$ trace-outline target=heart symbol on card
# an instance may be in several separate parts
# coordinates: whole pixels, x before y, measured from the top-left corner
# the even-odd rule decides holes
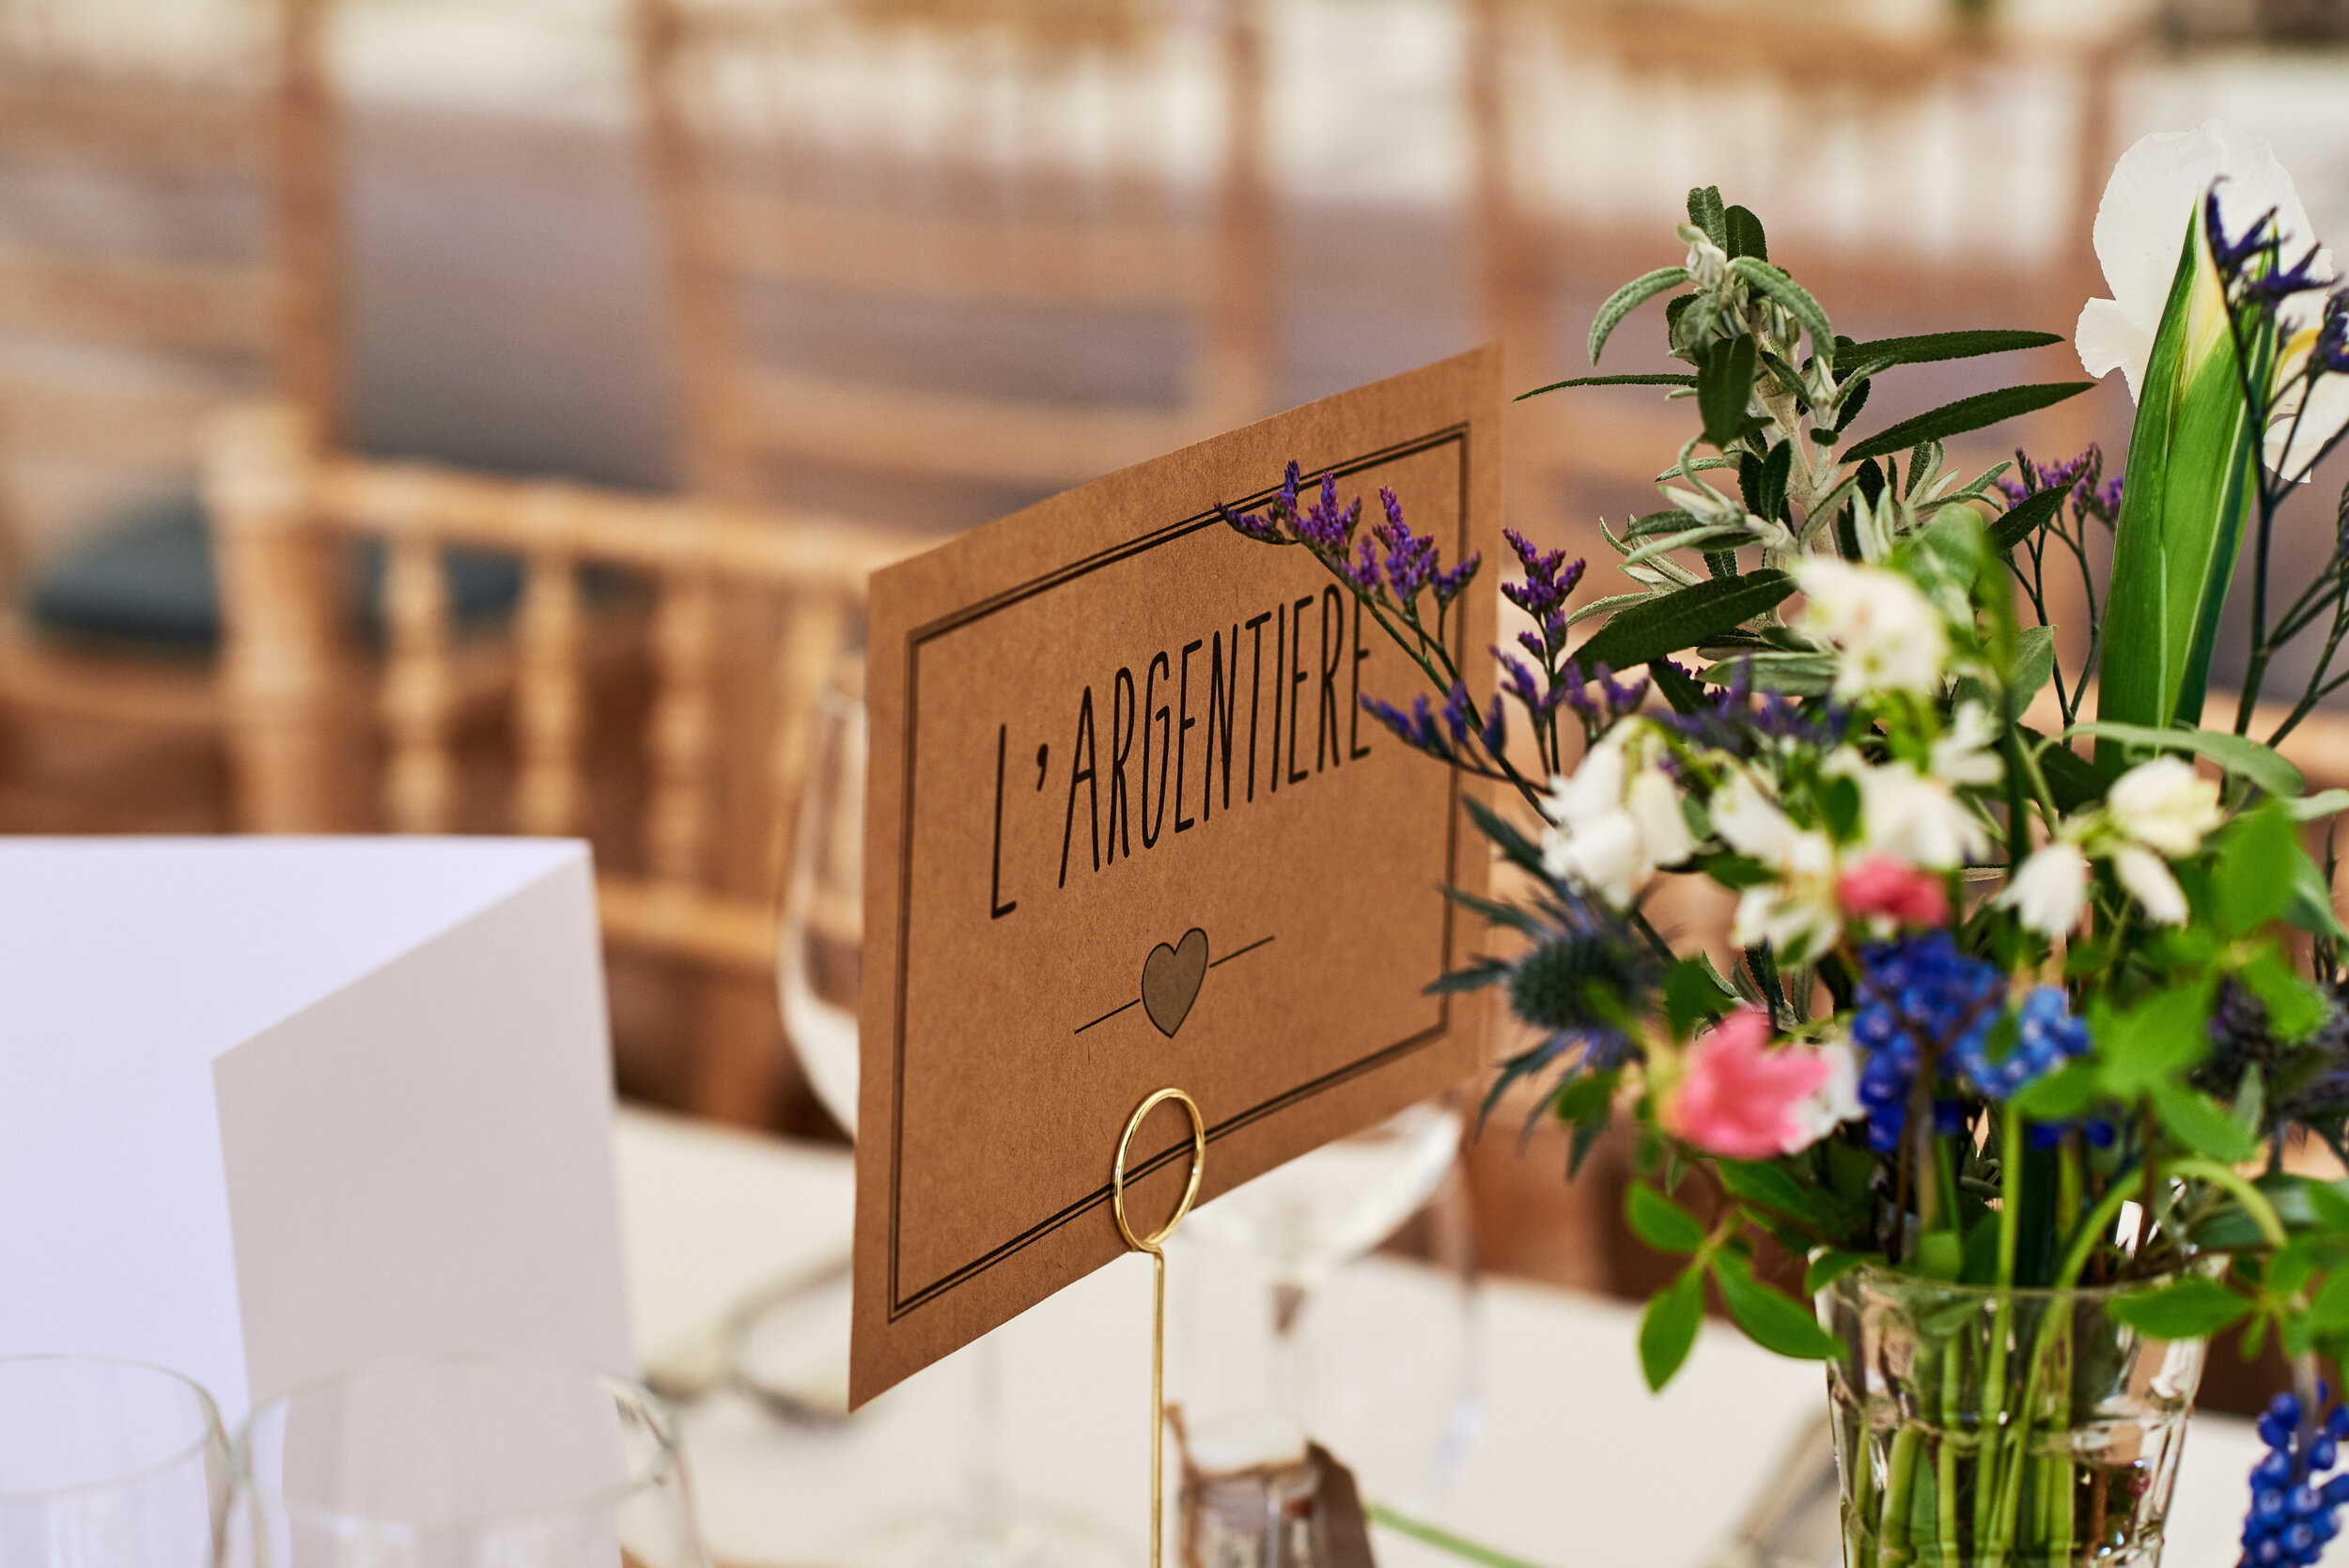
[[[1142,979],[1142,1002],[1153,1025],[1165,1036],[1172,1039],[1188,1017],[1202,985],[1208,963],[1208,940],[1203,929],[1193,927],[1175,944],[1159,943],[1145,958]]]

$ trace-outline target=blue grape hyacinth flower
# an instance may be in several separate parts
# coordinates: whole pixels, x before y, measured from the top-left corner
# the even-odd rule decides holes
[[[1904,1131],[1916,1073],[1927,1050],[1961,1063],[1983,1051],[2005,997],[2006,977],[1993,965],[1960,953],[1948,931],[1935,931],[1863,947],[1851,1039],[1865,1053],[1857,1094],[1867,1113],[1868,1144],[1879,1153],[1897,1149]],[[1936,1104],[1937,1129],[1956,1121],[1957,1107]]]
[[[2339,1510],[2349,1501],[2349,1474],[2323,1478],[2337,1464],[2341,1441],[2349,1438],[2349,1407],[2335,1405],[2324,1421],[2315,1426],[2304,1452],[2300,1452],[2302,1406],[2295,1393],[2279,1393],[2258,1423],[2257,1432],[2268,1450],[2250,1474],[2251,1501],[2242,1534],[2238,1568],[2312,1568],[2327,1544],[2339,1531]]]
[[[2036,1079],[2086,1054],[2092,1046],[2086,1022],[2071,1013],[2065,992],[2057,986],[2039,986],[2030,991],[2019,1007],[2017,1034],[2013,1048],[2001,1060],[1990,1061],[1986,1049],[1990,1032],[1986,1027],[1968,1032],[1952,1050],[1952,1064],[1966,1082],[1987,1099],[2004,1101]]]

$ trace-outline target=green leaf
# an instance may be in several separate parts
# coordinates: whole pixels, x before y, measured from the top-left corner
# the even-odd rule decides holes
[[[1714,1259],[1714,1270],[1732,1317],[1750,1338],[1766,1349],[1790,1358],[1828,1360],[1841,1355],[1841,1343],[1818,1324],[1812,1313],[1782,1292],[1752,1278],[1748,1261],[1734,1253],[1725,1253]]]
[[[1870,1261],[1867,1255],[1829,1248],[1824,1250],[1807,1265],[1804,1280],[1804,1293],[1814,1296],[1842,1276]]]
[[[1545,939],[1548,934],[1539,913],[1472,894],[1458,889],[1447,889],[1444,895],[1452,902],[1476,913],[1494,925],[1514,930],[1537,940]]]
[[[1749,504],[1751,510],[1765,518],[1784,521],[1790,520],[1788,504],[1788,487],[1794,452],[1794,442],[1785,440],[1774,446],[1761,465],[1757,493]]]
[[[1468,992],[1486,987],[1505,980],[1511,974],[1512,965],[1497,958],[1483,956],[1467,968],[1444,974],[1423,987],[1423,995],[1445,995]]]
[[[1682,532],[1702,526],[1694,515],[1683,508],[1667,508],[1638,516],[1626,527],[1624,535],[1625,539],[1639,539]]]
[[[2205,757],[2273,796],[2293,797],[2304,793],[2307,783],[2299,768],[2265,744],[2242,736],[2217,731],[2161,728],[2134,723],[2101,720],[2072,726],[2061,738],[2086,736],[2115,743],[2119,751],[2140,750],[2190,753]],[[2099,763],[2103,761],[2106,748],[2099,746]]]
[[[1652,374],[1626,374],[1572,378],[1547,384],[1517,396],[1515,401],[1522,401],[1555,390],[1596,386],[1649,386],[1693,387],[1697,384],[1695,376],[1683,374],[1656,373]]]
[[[2238,971],[2240,979],[2249,987],[2266,1011],[2269,1029],[2279,1038],[2293,1043],[2303,1039],[2324,1020],[2329,1012],[2326,992],[2299,975],[2271,945]]]
[[[2128,1099],[2159,1086],[2172,1074],[2195,1065],[2207,1052],[2210,983],[2205,979],[2176,986],[2150,997],[2123,1014],[2094,1005],[2090,1008],[2090,1021],[2104,1084],[2112,1094]]]
[[[1820,695],[1830,691],[1835,675],[1835,655],[1823,653],[1747,652],[1706,667],[1699,673],[1702,679],[1714,686],[1731,686],[1742,672],[1754,689],[1798,696]]]
[[[1938,362],[2042,347],[2064,341],[2058,334],[2019,330],[1978,329],[1896,337],[1838,345],[1835,360],[1839,374],[1848,367],[1879,361],[1888,365]]]
[[[1651,1299],[1641,1314],[1638,1339],[1640,1358],[1643,1375],[1652,1391],[1660,1391],[1685,1361],[1694,1343],[1703,1312],[1703,1270],[1700,1265],[1691,1265],[1673,1284]]]
[[[1955,1281],[1962,1276],[1964,1265],[1963,1240],[1955,1232],[1937,1230],[1925,1234],[1919,1239],[1915,1262],[1918,1272],[1926,1278],[1943,1281]]]
[[[2274,1295],[2288,1296],[2299,1291],[2313,1275],[2316,1261],[2313,1249],[2317,1238],[2304,1236],[2291,1242],[2269,1260],[2264,1278],[2266,1289]]]
[[[1626,1217],[1635,1234],[1652,1248],[1664,1253],[1694,1254],[1703,1246],[1706,1233],[1700,1220],[1652,1187],[1635,1181],[1626,1188]]]
[[[2017,725],[2017,732],[2033,752],[2058,807],[2067,813],[2078,811],[2102,800],[2110,782],[2092,765],[2064,744],[2050,742],[2046,737],[2028,725]]]
[[[2252,1310],[2252,1303],[2213,1281],[2197,1276],[2150,1290],[2125,1294],[2111,1300],[2108,1310],[2113,1318],[2151,1338],[2168,1341],[2205,1339],[2232,1325]]]
[[[1997,1282],[1999,1223],[1996,1214],[1985,1212],[1966,1233],[1959,1279],[1966,1284],[1992,1285]]]
[[[2229,1164],[2240,1163],[2257,1156],[2259,1141],[2245,1131],[2207,1094],[2181,1084],[2165,1081],[2154,1085],[2149,1093],[2156,1114],[2166,1128],[2180,1141],[2196,1152]]]
[[[2115,538],[2099,683],[2098,718],[2160,728],[2199,720],[2220,608],[2227,596],[2256,475],[2261,440],[2245,412],[2232,339],[2222,324],[2211,331],[2219,285],[2200,240],[2199,213],[2188,214],[2170,294],[2142,378]],[[2116,746],[2099,746],[2098,765],[2111,772]]]
[[[1691,715],[1708,704],[1699,684],[1677,665],[1658,658],[1648,662],[1650,678],[1676,714]]]
[[[1863,378],[1851,384],[1843,396],[1839,413],[1833,427],[1833,434],[1840,437],[1857,418],[1863,410],[1872,393],[1873,381]]]
[[[1988,527],[1989,545],[1994,553],[2004,554],[2052,520],[2068,492],[2060,489],[2039,490],[1995,518]]]
[[[2312,795],[2286,800],[2286,809],[2295,821],[2306,823],[2332,816],[2349,808],[2349,788],[2332,788]]]
[[[1677,960],[1666,972],[1662,987],[1665,995],[1667,1018],[1675,1039],[1686,1039],[1697,1022],[1718,1017],[1736,1001],[1735,992],[1725,987],[1713,971],[1708,959],[1701,956]]]
[[[2303,1182],[2300,1189],[2306,1198],[2312,1221],[2336,1234],[2349,1233],[2349,1197],[2334,1185],[2315,1180]]]
[[[1731,853],[1698,857],[1693,863],[1699,871],[1712,880],[1732,891],[1738,891],[1777,882],[1781,875],[1777,870],[1757,861]]]
[[[1485,835],[1511,862],[1527,871],[1541,874],[1545,871],[1545,861],[1540,847],[1486,804],[1471,796],[1466,796],[1463,802],[1473,822]]]
[[[2028,1118],[2040,1122],[2059,1122],[2076,1119],[2103,1096],[2099,1073],[2093,1062],[2081,1061],[2070,1063],[2030,1083],[2015,1097],[2015,1102]]]
[[[1786,310],[1811,336],[1814,353],[1827,350],[1835,341],[1829,318],[1814,298],[1783,271],[1755,256],[1739,256],[1728,263],[1731,273]]]
[[[2272,800],[2231,823],[2220,837],[2220,849],[2215,882],[2217,911],[2223,934],[2232,937],[2245,936],[2279,916],[2292,901],[2292,858],[2300,851],[2296,830],[2285,813]]]
[[[1706,440],[1725,452],[1735,445],[1743,428],[1751,394],[1756,350],[1752,335],[1741,333],[1725,343],[1716,342],[1706,349],[1697,367],[1697,394]]]
[[[1594,319],[1588,339],[1588,351],[1593,365],[1597,364],[1607,339],[1619,322],[1639,305],[1656,295],[1687,283],[1690,277],[1686,266],[1672,266],[1653,271],[1621,287],[1603,303]]]
[[[1731,205],[1725,211],[1726,250],[1732,257],[1749,256],[1767,261],[1766,240],[1762,223],[1752,211],[1741,205]]]
[[[2053,629],[2044,626],[2023,628],[2015,636],[2013,658],[2007,675],[2009,687],[2014,696],[2014,711],[2021,712],[2052,677],[2056,660]]]
[[[2349,1328],[2349,1269],[2329,1274],[2311,1301],[2309,1312],[2310,1320],[2322,1332],[2339,1332]]]
[[[2294,859],[2292,897],[2283,917],[2286,923],[2295,928],[2337,939],[2349,938],[2334,911],[2332,893],[2323,871],[2303,849]]]
[[[1718,187],[1691,188],[1688,194],[1687,208],[1690,223],[1703,232],[1713,243],[1726,251],[1729,245],[1729,237],[1724,208]]]
[[[1792,578],[1783,571],[1767,568],[1732,578],[1709,580],[1647,598],[1616,612],[1598,631],[1573,655],[1585,672],[1601,662],[1619,672],[1703,644],[1773,608],[1795,591]]]
[[[2034,384],[1996,390],[1963,398],[1887,427],[1844,452],[1842,460],[1852,461],[1901,453],[1923,441],[1943,439],[1984,427],[2052,405],[2092,389],[2097,382],[2086,381]]]
[[[1861,812],[1861,799],[1858,784],[1847,775],[1828,775],[1821,778],[1813,793],[1831,837],[1840,840],[1849,840],[1857,836]]]
[[[2255,1062],[2247,1066],[2237,1085],[2230,1113],[2236,1126],[2248,1135],[2257,1138],[2265,1111],[2265,1079],[2260,1064]]]
[[[1735,1198],[1771,1209],[1781,1215],[1799,1219],[1811,1219],[1815,1213],[1812,1196],[1786,1170],[1773,1164],[1719,1158],[1715,1161],[1715,1170],[1727,1191]]]

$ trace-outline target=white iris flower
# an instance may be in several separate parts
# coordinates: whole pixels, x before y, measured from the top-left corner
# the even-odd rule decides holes
[[[2296,262],[2312,241],[2310,224],[2291,177],[2263,138],[2213,119],[2193,131],[2148,134],[2122,155],[2107,186],[2093,226],[2093,245],[2113,298],[2089,300],[2077,321],[2075,345],[2089,374],[2101,377],[2119,367],[2137,397],[2190,225],[2201,257],[2189,316],[2188,371],[2224,343],[2228,330],[2221,284],[2201,238],[2201,202],[2216,181],[2222,222],[2230,237],[2239,238],[2273,209],[2286,263]],[[2322,378],[2288,457],[2282,450],[2292,410],[2284,408],[2266,436],[2266,461],[2277,472],[2296,472],[2349,418],[2349,377]],[[2274,383],[2282,386],[2299,374],[2312,345],[2324,297],[2313,291],[2284,301],[2278,310],[2281,342]],[[2329,252],[2319,255],[2315,275],[2334,276]]]

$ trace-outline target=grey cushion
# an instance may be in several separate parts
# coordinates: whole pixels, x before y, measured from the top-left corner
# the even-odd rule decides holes
[[[144,645],[160,652],[207,653],[217,647],[220,618],[210,538],[199,499],[190,490],[129,509],[46,564],[30,585],[27,608],[32,622],[43,630]],[[489,624],[509,613],[521,593],[521,569],[513,557],[453,551],[445,556],[448,590],[459,626]],[[370,541],[353,551],[354,588],[371,638],[381,638],[384,551]]]

